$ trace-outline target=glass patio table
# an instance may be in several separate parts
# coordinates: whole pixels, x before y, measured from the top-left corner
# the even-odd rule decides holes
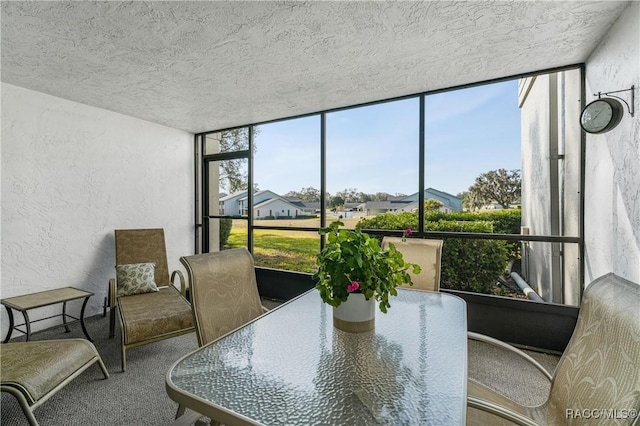
[[[167,393],[174,401],[226,425],[364,425],[378,424],[399,425],[464,425],[466,416],[467,340],[466,303],[454,295],[399,288],[397,297],[391,298],[391,307],[386,315],[376,310],[375,331],[360,333],[349,333],[334,329],[332,321],[332,307],[322,302],[315,288],[276,308],[244,326],[185,356],[175,363],[165,377]]]

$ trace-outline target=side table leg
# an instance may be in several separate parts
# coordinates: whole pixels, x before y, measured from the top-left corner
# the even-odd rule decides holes
[[[80,318],[81,325],[83,332],[89,341],[93,342],[93,340],[88,333],[85,325],[84,318],[85,309],[90,296],[87,296],[84,301],[81,309]]]
[[[9,319],[9,327],[7,335],[3,343],[8,343],[11,337],[14,327],[14,321],[13,312],[11,308],[7,306],[7,311]]]
[[[31,335],[31,330],[30,321],[26,310],[22,311],[22,312],[25,323],[26,331],[27,331],[26,335],[26,341],[30,341]]]
[[[71,331],[67,324],[66,306],[67,302],[65,301],[63,304],[62,314],[63,322],[65,328],[65,332],[68,333]]]

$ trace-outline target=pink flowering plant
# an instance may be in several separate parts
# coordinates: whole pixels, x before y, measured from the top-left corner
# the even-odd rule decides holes
[[[319,233],[327,238],[325,247],[318,256],[318,268],[314,276],[318,281],[316,285],[324,302],[336,307],[346,300],[350,293],[362,293],[367,300],[374,298],[379,304],[380,310],[385,314],[390,306],[389,296],[397,296],[396,286],[404,284],[413,285],[408,271],[418,274],[421,268],[417,265],[405,262],[401,253],[391,245],[388,251],[382,251],[377,240],[359,230],[341,229],[342,222],[337,221],[332,223],[326,228],[322,228]]]

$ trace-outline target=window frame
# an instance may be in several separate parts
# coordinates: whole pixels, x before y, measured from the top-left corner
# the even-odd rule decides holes
[[[320,193],[320,227],[278,226],[254,225],[253,214],[253,191],[247,191],[247,210],[248,250],[253,253],[253,231],[257,229],[269,230],[306,231],[316,231],[327,226],[326,215],[326,116],[331,113],[384,103],[413,98],[419,98],[419,154],[418,181],[418,229],[412,234],[417,238],[447,238],[500,240],[512,242],[537,242],[578,244],[579,258],[578,266],[579,274],[579,300],[581,300],[584,287],[584,236],[585,134],[581,129],[580,143],[579,210],[578,236],[541,235],[424,231],[425,215],[424,209],[425,171],[425,98],[434,94],[453,91],[517,79],[572,70],[580,70],[580,77],[581,108],[585,102],[585,64],[579,63],[499,78],[425,92],[360,104],[261,122],[246,124],[242,126],[199,133],[194,135],[196,204],[195,209],[196,224],[195,253],[205,253],[209,251],[208,220],[232,217],[225,215],[207,215],[208,201],[206,195],[209,188],[207,165],[214,161],[243,158],[248,158],[248,188],[253,188],[253,146],[254,130],[257,126],[294,119],[315,116],[320,116]],[[249,146],[248,150],[203,155],[203,145],[207,134],[223,132],[240,128],[249,128]],[[399,236],[403,231],[363,229],[369,234],[382,236]],[[319,251],[324,248],[325,238],[321,237]]]

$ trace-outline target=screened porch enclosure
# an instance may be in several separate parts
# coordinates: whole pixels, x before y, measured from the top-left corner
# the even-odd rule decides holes
[[[411,228],[413,238],[443,238],[442,289],[525,299],[532,292],[536,301],[577,306],[583,283],[580,258],[583,251],[582,222],[583,143],[579,127],[567,118],[579,113],[584,88],[583,67],[575,66],[508,79],[264,123],[196,135],[197,186],[202,200],[195,210],[200,231],[196,234],[197,250],[204,252],[247,246],[253,252],[257,266],[309,274],[317,269],[316,256],[324,244],[317,231],[337,219],[348,228],[360,227],[376,237],[396,236]],[[517,181],[502,183],[510,198],[480,198],[476,176],[494,167]],[[277,292],[279,298],[294,296],[285,287]],[[477,104],[460,113],[459,106],[473,101]],[[455,128],[470,127],[471,133]]]

